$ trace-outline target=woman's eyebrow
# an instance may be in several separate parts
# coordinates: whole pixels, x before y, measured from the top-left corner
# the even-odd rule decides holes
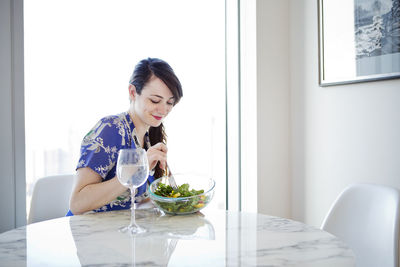
[[[153,96],[163,99],[165,98],[159,95],[153,94],[150,96]],[[174,99],[173,95],[172,97],[168,98],[170,99]]]

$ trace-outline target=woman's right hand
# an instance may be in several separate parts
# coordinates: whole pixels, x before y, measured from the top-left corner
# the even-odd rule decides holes
[[[165,169],[167,164],[167,147],[164,143],[160,142],[152,146],[147,150],[147,154],[149,165],[149,170],[150,170],[154,169],[158,162],[160,163],[160,167],[161,169]]]

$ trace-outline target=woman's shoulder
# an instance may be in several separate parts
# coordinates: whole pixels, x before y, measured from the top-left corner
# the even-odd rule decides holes
[[[102,127],[108,126],[108,128],[120,129],[129,127],[129,123],[127,121],[126,116],[126,112],[115,115],[109,115],[104,117],[100,119],[94,128],[104,128]]]
[[[109,115],[102,118],[101,118],[99,122],[102,123],[110,123],[116,125],[124,121],[125,113],[121,113],[119,114],[113,115]]]
[[[100,119],[92,129],[86,134],[85,139],[90,139],[92,140],[99,136],[112,136],[116,134],[121,135],[125,134],[124,128],[123,116],[121,114],[115,115],[109,115],[104,117]],[[121,133],[124,132],[123,134]]]

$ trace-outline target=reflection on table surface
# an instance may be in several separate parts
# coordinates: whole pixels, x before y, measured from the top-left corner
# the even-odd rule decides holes
[[[0,234],[0,250],[1,266],[87,266],[91,265],[110,266],[235,266],[243,265],[248,266],[264,265],[277,266],[354,266],[354,256],[351,250],[337,238],[323,231],[292,220],[252,213],[206,210],[202,213],[179,216],[162,215],[154,208],[136,210],[137,223],[149,230],[146,234],[135,237],[118,232],[118,228],[130,223],[130,210],[108,212],[61,218],[33,224]]]

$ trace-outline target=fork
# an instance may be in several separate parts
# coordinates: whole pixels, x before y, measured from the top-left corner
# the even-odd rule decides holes
[[[167,165],[166,171],[166,175],[168,178],[169,183],[170,185],[173,189],[177,189],[178,188],[176,182],[172,173],[169,166]]]

